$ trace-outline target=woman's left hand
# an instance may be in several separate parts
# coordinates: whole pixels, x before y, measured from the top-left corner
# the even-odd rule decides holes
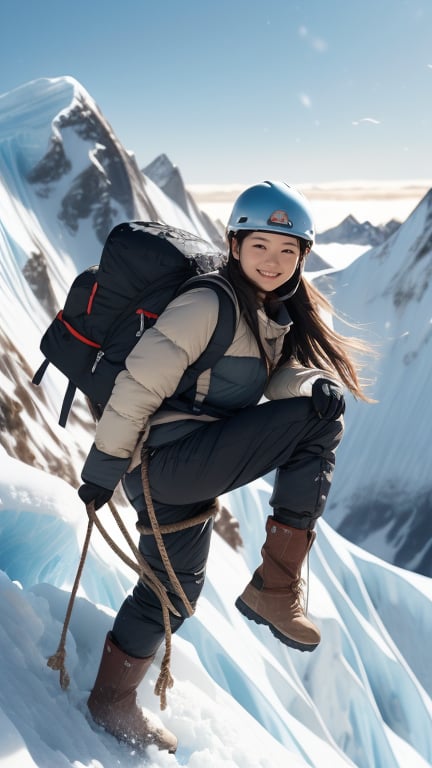
[[[329,379],[319,378],[314,383],[312,387],[312,399],[313,405],[320,418],[331,420],[336,420],[345,412],[345,401],[342,386],[336,382]]]

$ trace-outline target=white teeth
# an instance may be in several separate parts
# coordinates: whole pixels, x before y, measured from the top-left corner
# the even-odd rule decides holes
[[[261,275],[268,277],[277,277],[279,273],[268,272],[263,270],[258,270]]]

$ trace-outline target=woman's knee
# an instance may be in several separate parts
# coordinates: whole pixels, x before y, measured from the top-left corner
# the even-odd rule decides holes
[[[159,597],[149,586],[139,581],[131,594],[125,600],[116,617],[113,628],[113,634],[119,646],[126,652],[135,657],[145,657],[155,654],[165,635],[165,626],[162,607]],[[191,616],[194,611],[204,584],[204,574],[198,574],[196,579],[185,579],[181,583],[187,602],[178,595],[169,591],[167,583],[167,597],[176,612],[169,611],[171,633],[177,632],[187,618]],[[167,580],[163,578],[162,583]]]

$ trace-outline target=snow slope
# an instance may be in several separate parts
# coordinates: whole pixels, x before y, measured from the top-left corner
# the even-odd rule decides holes
[[[96,533],[84,571],[67,641],[66,665],[72,681],[67,693],[59,689],[58,674],[46,667],[46,660],[57,648],[68,597],[86,527],[81,503],[69,484],[2,454],[0,475],[1,521],[0,554],[1,655],[0,674],[0,718],[3,735],[0,747],[0,766],[38,765],[42,768],[89,765],[107,768],[114,764],[164,766],[179,764],[193,768],[294,765],[338,768],[343,766],[424,768],[432,760],[432,680],[424,638],[431,634],[431,580],[389,566],[345,541],[324,523],[320,524],[319,541],[311,556],[310,610],[323,632],[323,642],[314,654],[301,654],[280,645],[267,630],[243,620],[233,604],[257,561],[270,489],[264,480],[224,498],[238,518],[245,543],[244,551],[234,552],[218,535],[214,535],[205,590],[196,614],[174,638],[173,669],[176,684],[168,693],[168,708],[161,714],[152,690],[158,671],[156,662],[140,688],[140,702],[178,734],[180,745],[176,758],[150,750],[145,761],[89,723],[85,704],[97,667],[101,645],[120,601],[134,580]]]

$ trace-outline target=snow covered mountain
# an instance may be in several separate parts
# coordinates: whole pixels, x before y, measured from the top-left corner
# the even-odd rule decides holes
[[[432,451],[430,438],[431,410],[430,385],[432,373],[432,189],[427,194],[403,225],[381,246],[366,253],[347,268],[317,281],[323,289],[331,294],[335,305],[346,318],[362,325],[361,335],[375,347],[379,357],[368,368],[368,373],[376,379],[369,391],[379,402],[371,405],[349,401],[346,416],[347,433],[338,452],[338,464],[326,519],[347,537],[388,561],[432,576]]]
[[[34,388],[29,380],[41,361],[39,339],[77,270],[99,259],[103,229],[125,218],[156,218],[208,236],[203,221],[192,211],[190,216],[156,184],[140,173],[131,154],[123,149],[89,95],[71,78],[35,81],[0,98],[0,327],[2,350],[0,361],[0,757],[0,768],[88,768],[183,766],[190,768],[301,768],[425,768],[432,763],[432,680],[427,639],[432,631],[432,583],[429,578],[388,564],[342,538],[324,521],[320,523],[317,543],[311,551],[309,609],[324,637],[315,654],[300,654],[281,645],[267,630],[244,620],[233,605],[258,562],[271,489],[265,479],[222,499],[239,521],[243,547],[236,552],[217,534],[213,539],[206,586],[196,614],[173,639],[174,688],[168,694],[168,709],[158,715],[180,738],[176,757],[152,751],[143,759],[92,725],[87,719],[85,701],[94,679],[103,638],[124,595],[132,586],[133,576],[96,533],[93,538],[67,640],[67,666],[72,685],[66,693],[59,688],[57,675],[46,666],[46,659],[56,649],[86,527],[85,514],[76,493],[81,466],[92,439],[93,425],[82,400],[75,404],[66,431],[57,426],[58,409],[66,382],[50,369],[41,388]],[[363,318],[369,299],[376,301],[375,332],[396,336],[410,319],[411,346],[397,349],[395,376],[407,387],[406,366],[416,373],[422,389],[407,389],[426,408],[426,329],[414,309],[426,310],[428,289],[426,285],[427,241],[422,239],[429,213],[421,205],[394,251],[376,252],[372,282],[368,288],[358,276],[363,299],[345,296],[342,273],[333,277],[339,295],[353,316]],[[410,457],[388,441],[389,406],[374,435],[357,455],[360,424],[380,407],[349,404],[346,443],[340,448],[341,489],[358,488],[360,461],[367,476],[377,464],[387,482],[385,459],[390,448],[399,459],[396,478]],[[157,662],[138,692],[144,706],[158,714],[158,702],[152,690],[158,670]],[[119,493],[115,499],[131,531],[134,526],[133,514]],[[403,257],[417,238],[416,250],[409,253],[410,270],[405,274]],[[339,489],[331,514],[343,509]],[[392,349],[379,363],[387,373]],[[357,270],[370,259],[367,254],[351,266]],[[112,526],[107,508],[101,513],[111,533]],[[427,477],[423,462],[416,472]]]

